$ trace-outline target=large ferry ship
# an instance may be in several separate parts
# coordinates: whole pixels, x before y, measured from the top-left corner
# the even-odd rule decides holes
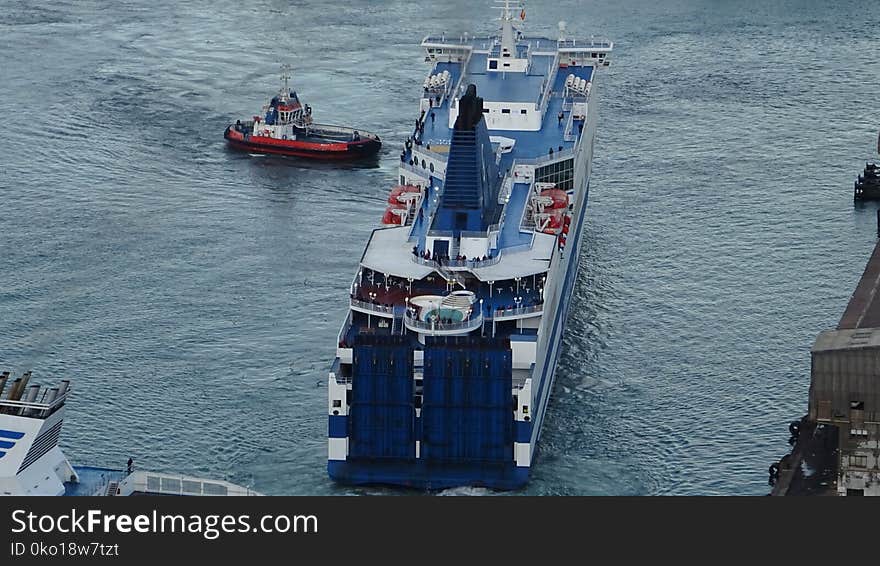
[[[413,131],[400,154],[399,185],[391,190],[381,226],[372,232],[350,287],[350,309],[341,328],[328,386],[329,437],[328,472],[332,479],[349,484],[390,484],[435,489],[469,485],[511,490],[527,484],[554,380],[568,308],[578,268],[597,124],[596,79],[609,62],[611,41],[568,38],[563,21],[557,38],[531,37],[520,30],[526,12],[505,2],[501,8],[500,33],[489,37],[426,37],[421,44],[432,70],[424,82]]]

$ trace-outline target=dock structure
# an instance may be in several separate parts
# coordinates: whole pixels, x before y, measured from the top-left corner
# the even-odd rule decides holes
[[[860,174],[854,184],[854,201],[875,200],[880,200],[880,165],[872,161],[868,161],[862,174]],[[877,146],[878,155],[880,155],[880,133],[878,133]],[[880,231],[880,225],[878,225],[878,231]]]
[[[867,162],[863,173],[859,175],[854,184],[854,201],[875,200],[880,200],[880,165],[873,162]]]
[[[788,495],[819,493],[846,495],[880,495],[880,242],[877,243],[859,282],[836,328],[820,332],[811,349],[811,379],[808,414],[800,421],[792,423],[790,430],[796,442],[793,451],[778,464],[773,495]],[[771,479],[775,473],[771,465]]]

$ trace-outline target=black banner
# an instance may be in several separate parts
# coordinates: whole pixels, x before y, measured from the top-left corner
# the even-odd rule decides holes
[[[847,537],[856,536],[862,524],[866,537],[872,529],[870,520],[858,521],[861,513],[868,519],[873,506],[864,503],[868,498],[714,498],[406,497],[245,497],[9,498],[0,499],[1,563],[141,563],[145,560],[170,560],[169,565],[197,560],[246,564],[272,556],[323,561],[364,560],[392,555],[410,563],[429,558],[475,556],[490,550],[493,562],[506,556],[519,563],[568,553],[629,552],[649,547],[660,555],[676,556],[675,545],[685,545],[690,553],[699,545],[743,543],[745,548],[759,548],[764,542],[788,544],[804,535],[805,525],[796,518],[831,516],[845,512],[850,520]],[[831,537],[831,529],[825,524],[823,534]]]

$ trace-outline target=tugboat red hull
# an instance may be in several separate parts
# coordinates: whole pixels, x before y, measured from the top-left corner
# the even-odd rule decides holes
[[[252,153],[284,155],[315,159],[340,160],[364,158],[376,155],[381,147],[381,143],[377,137],[362,137],[362,139],[350,141],[308,141],[279,139],[242,133],[232,125],[225,129],[224,136],[231,147]]]

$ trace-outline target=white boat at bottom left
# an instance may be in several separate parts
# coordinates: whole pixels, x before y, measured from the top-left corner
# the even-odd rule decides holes
[[[30,383],[31,371],[13,379],[7,370],[0,374],[0,495],[69,496],[117,496],[150,495],[207,496],[237,496],[262,495],[250,489],[227,482],[174,474],[134,470],[130,458],[125,469],[71,465],[58,445],[68,397],[71,391],[70,380],[64,380],[56,387],[46,388]]]

